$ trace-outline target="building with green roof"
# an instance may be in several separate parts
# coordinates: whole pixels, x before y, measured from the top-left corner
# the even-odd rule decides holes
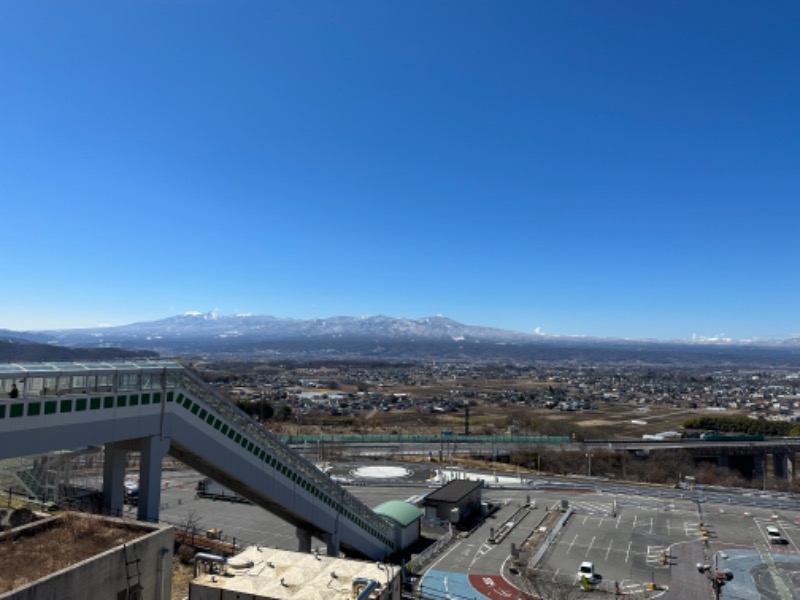
[[[392,500],[383,503],[375,508],[374,512],[396,524],[396,548],[402,551],[414,544],[421,537],[421,519],[424,513],[421,509],[412,503],[398,500]]]

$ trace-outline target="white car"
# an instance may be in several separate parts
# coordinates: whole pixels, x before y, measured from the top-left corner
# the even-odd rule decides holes
[[[771,544],[783,544],[784,542],[781,533],[779,529],[773,526],[767,526],[766,529],[768,539]]]
[[[578,572],[578,580],[583,583],[585,577],[586,583],[593,583],[597,582],[599,578],[595,571],[593,563],[588,561],[581,562]]]
[[[128,504],[134,506],[138,505],[138,501],[139,487],[137,483],[131,482],[125,482],[124,487],[124,495],[123,500],[124,504]]]

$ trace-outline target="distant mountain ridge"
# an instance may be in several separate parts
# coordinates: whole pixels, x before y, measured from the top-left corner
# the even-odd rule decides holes
[[[210,312],[184,314],[149,322],[139,322],[121,326],[24,332],[0,332],[17,340],[57,347],[108,349],[114,348],[151,352],[174,357],[210,357],[267,360],[297,359],[302,360],[443,360],[490,362],[508,361],[521,364],[568,361],[577,364],[601,363],[693,366],[698,364],[800,367],[800,342],[797,338],[762,344],[723,339],[696,338],[688,342],[555,336],[468,325],[443,316],[413,319],[378,316],[355,317],[343,316],[306,320],[242,314],[225,316]]]
[[[14,338],[0,338],[0,362],[55,362],[129,360],[144,358],[156,358],[159,354],[146,350],[137,351],[103,347],[95,348],[75,348],[30,342]]]
[[[73,345],[95,344],[99,343],[203,338],[216,339],[280,340],[358,338],[397,340],[429,340],[511,342],[533,341],[541,336],[494,328],[466,325],[442,316],[413,319],[389,317],[383,315],[359,317],[337,316],[329,318],[304,320],[269,316],[239,315],[224,316],[214,312],[204,313],[188,313],[150,322],[140,322],[121,326],[78,329],[39,331],[37,335],[48,337],[55,342]]]

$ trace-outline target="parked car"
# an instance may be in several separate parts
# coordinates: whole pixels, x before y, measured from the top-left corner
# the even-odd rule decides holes
[[[590,584],[597,583],[600,579],[595,570],[593,563],[589,561],[585,561],[580,564],[578,572],[578,578],[581,583]]]
[[[767,526],[766,529],[767,536],[771,544],[783,544],[784,540],[779,529],[773,526]]]
[[[133,506],[137,506],[138,504],[139,487],[137,484],[130,482],[125,482],[124,498],[123,499],[124,503]]]

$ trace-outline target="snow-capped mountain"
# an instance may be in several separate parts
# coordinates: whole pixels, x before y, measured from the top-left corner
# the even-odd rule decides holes
[[[269,316],[237,315],[223,316],[215,312],[201,313],[193,312],[156,321],[135,323],[116,327],[44,331],[37,334],[50,336],[53,342],[70,345],[121,343],[135,341],[207,339],[221,340],[235,338],[252,341],[261,340],[338,339],[343,338],[398,341],[429,340],[485,342],[514,342],[531,341],[541,336],[493,328],[466,325],[442,316],[437,316],[418,319],[395,318],[381,315],[360,317],[339,316],[323,319],[285,319]]]
[[[797,338],[777,343],[758,344],[716,339],[712,342],[696,337],[690,342],[647,340],[607,339],[527,333],[464,324],[443,316],[412,319],[383,316],[352,317],[348,316],[303,320],[244,314],[223,316],[215,312],[201,313],[194,312],[149,322],[140,322],[121,326],[27,332],[5,332],[10,340],[79,348],[117,348],[158,353],[163,356],[210,356],[267,359],[309,359],[448,360],[489,362],[506,361],[521,363],[564,361],[581,364],[604,362],[622,364],[696,365],[700,363],[723,365],[743,364],[800,366],[800,352]]]

